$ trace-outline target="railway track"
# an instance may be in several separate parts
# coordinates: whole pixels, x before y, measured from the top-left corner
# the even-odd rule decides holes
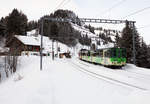
[[[114,72],[121,75],[127,76],[128,78],[132,78],[137,80],[138,79],[140,81],[147,81],[145,82],[150,83],[150,75],[139,73],[131,71],[124,69],[109,69],[109,71]],[[78,60],[80,64],[84,65],[85,66],[90,67],[90,64],[88,63],[82,62],[79,60]],[[95,66],[92,64],[91,63],[92,67],[95,67],[96,69],[100,67],[99,66]]]
[[[125,71],[136,74],[137,75],[143,76],[145,78],[149,78],[150,80],[150,75],[146,74],[144,74],[140,73],[127,70],[125,70]]]
[[[123,86],[130,87],[140,90],[144,90],[144,91],[149,89],[144,88],[134,85],[121,81],[108,77],[100,74],[98,74],[94,72],[90,71],[83,67],[70,60],[69,59],[68,63],[80,71],[91,76],[99,79],[104,80],[112,84],[122,85]],[[85,65],[88,67],[90,67],[88,65],[84,64]]]

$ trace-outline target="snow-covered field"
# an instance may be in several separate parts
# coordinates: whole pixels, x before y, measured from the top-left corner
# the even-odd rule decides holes
[[[40,56],[21,56],[19,59],[18,71],[14,75],[4,82],[0,84],[0,104],[149,104],[150,102],[150,70],[146,69],[139,68],[129,64],[121,70],[114,70],[97,65],[90,64],[82,61],[76,58],[68,59],[56,59],[52,62],[51,57],[44,57],[43,62],[43,69],[44,70],[40,71]]]

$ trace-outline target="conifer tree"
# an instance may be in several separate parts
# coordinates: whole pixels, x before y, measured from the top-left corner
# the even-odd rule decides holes
[[[119,43],[121,47],[126,48],[127,52],[126,50],[127,54],[127,61],[128,63],[132,63],[133,61],[133,29],[129,27],[129,23],[127,22],[126,21],[126,25],[122,32],[122,35],[120,39],[118,40],[120,40]],[[135,47],[136,53],[135,53],[137,57],[138,55],[137,51],[140,47],[140,40],[139,35],[136,29],[135,31],[134,29],[135,33],[134,31],[135,35],[134,33],[135,39]]]
[[[6,34],[6,28],[7,30],[5,19],[2,17],[0,21],[0,36],[4,37]]]
[[[9,35],[25,35],[26,34],[27,26],[27,16],[21,12],[20,13],[17,9],[13,9],[13,10],[9,15],[7,18],[7,31]]]
[[[59,32],[58,27],[56,23],[52,23],[51,28],[51,33],[52,39],[57,40],[58,38],[58,30]]]
[[[38,27],[38,22],[36,21],[31,21],[27,23],[27,31],[31,31],[31,30],[39,28]]]
[[[146,44],[142,38],[141,46],[137,51],[137,58],[136,56],[137,61],[138,62],[136,62],[138,66],[143,67],[148,67],[148,62],[149,64],[148,57],[148,48]]]

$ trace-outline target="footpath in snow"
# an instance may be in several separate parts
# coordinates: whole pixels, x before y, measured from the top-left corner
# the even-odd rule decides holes
[[[147,76],[142,79],[142,75],[132,76],[135,78],[131,78],[131,81],[126,81],[126,77],[131,77],[131,75],[135,75],[135,73],[131,74],[131,73],[119,71],[119,70],[115,71],[101,66],[97,66],[82,62],[75,58],[71,59],[57,59],[54,61],[51,60],[51,57],[43,57],[43,69],[44,70],[40,71],[40,57],[36,56],[32,56],[26,57],[24,56],[19,58],[19,62],[18,69],[17,73],[7,80],[0,85],[0,103],[3,104],[150,104],[149,96],[150,98],[150,92],[149,90],[150,86],[147,84],[150,72],[146,70],[146,73],[139,71],[135,71],[134,66],[132,66],[134,72],[138,73],[147,74]],[[131,87],[128,87],[117,84],[108,80],[97,78],[87,74],[81,71],[77,70],[78,68],[71,64],[71,61],[80,66],[84,67],[88,70],[100,70],[98,71],[93,71],[98,74],[102,74],[105,76],[113,78],[116,80],[122,80],[127,82],[135,82],[132,84],[142,85],[138,83],[143,83],[143,86],[139,86],[148,89],[146,90],[142,90]],[[21,76],[21,80],[17,80],[19,76]],[[85,65],[81,65],[84,63]],[[126,66],[128,67],[132,65]]]

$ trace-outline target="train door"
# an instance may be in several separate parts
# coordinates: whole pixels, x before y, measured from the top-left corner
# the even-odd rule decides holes
[[[100,50],[99,52],[100,64],[103,64],[103,50]]]
[[[91,59],[91,54],[89,50],[87,53],[87,61],[89,61],[90,63]]]
[[[104,50],[103,53],[103,61],[104,63],[102,64],[106,65],[107,64],[107,60],[106,56],[107,52],[106,54],[107,50]]]

